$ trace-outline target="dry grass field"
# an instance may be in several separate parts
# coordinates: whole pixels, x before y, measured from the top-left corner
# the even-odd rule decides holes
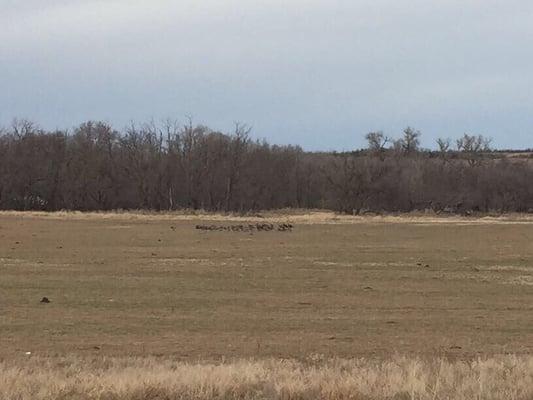
[[[205,215],[87,214],[0,213],[0,398],[110,398],[359,398],[364,399],[401,398],[498,398],[533,399],[533,219],[520,216],[478,219],[410,217],[336,217],[327,213],[238,218]],[[242,224],[251,221],[293,222],[293,232],[215,232],[195,230],[195,224]],[[82,395],[74,390],[94,379],[94,391]],[[191,386],[175,376],[190,376]],[[204,386],[193,376],[206,376]],[[44,382],[58,382],[44,391]],[[51,303],[39,303],[46,295]],[[241,383],[250,390],[237,390]],[[441,385],[438,397],[434,384]]]
[[[358,400],[382,399],[399,400],[415,399],[420,400],[448,399],[459,400],[530,400],[533,395],[533,357],[519,357],[507,356],[479,361],[449,361],[441,359],[426,361],[399,357],[380,362],[365,360],[331,360],[311,359],[304,363],[291,360],[270,359],[258,361],[242,360],[220,364],[194,364],[150,358],[125,358],[115,359],[71,358],[49,359],[32,358],[12,364],[0,363],[0,399],[58,399],[97,400],[194,399],[201,400],[224,399],[313,400],[317,399]]]

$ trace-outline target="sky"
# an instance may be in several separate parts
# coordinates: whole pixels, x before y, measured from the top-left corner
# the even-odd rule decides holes
[[[132,121],[174,119],[185,122],[187,117],[217,130],[230,131],[236,121],[251,125],[254,137],[278,144],[298,144],[308,150],[347,150],[364,146],[364,134],[381,129],[387,136],[398,137],[407,125],[422,131],[422,146],[432,148],[437,137],[457,138],[464,133],[486,135],[500,148],[533,148],[533,2],[526,0],[235,0],[0,0],[0,125],[8,126],[14,117],[31,119],[47,129],[69,128],[88,120],[103,120],[120,129]]]

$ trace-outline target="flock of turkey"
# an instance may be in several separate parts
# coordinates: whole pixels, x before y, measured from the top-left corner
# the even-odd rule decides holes
[[[293,225],[289,223],[274,224],[268,223],[255,223],[257,224],[253,224],[225,225],[196,225],[196,230],[211,231],[241,232],[267,231],[291,232],[293,228]]]

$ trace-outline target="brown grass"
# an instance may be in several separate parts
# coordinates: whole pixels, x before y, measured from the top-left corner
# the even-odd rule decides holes
[[[49,359],[34,358],[0,363],[0,398],[13,400],[100,399],[128,400],[165,399],[195,399],[199,400],[226,399],[362,399],[369,400],[402,399],[433,400],[437,399],[472,400],[527,400],[533,398],[533,357],[504,357],[452,362],[441,359],[429,361],[399,357],[387,361],[375,362],[367,360],[328,360],[312,359],[302,362],[287,360],[240,361],[218,364],[192,364],[151,358],[103,359],[81,359],[77,358]]]
[[[295,224],[294,232],[202,232],[195,229],[193,220],[112,218],[65,219],[16,214],[0,216],[0,357],[15,357],[28,351],[38,355],[93,355],[126,356],[171,355],[183,360],[219,360],[224,357],[245,358],[278,357],[300,359],[317,352],[331,358],[373,357],[384,358],[395,352],[409,356],[470,358],[495,356],[503,353],[533,354],[533,266],[533,223],[453,224],[370,222],[339,224]],[[48,305],[38,303],[44,295],[52,301]]]
[[[176,211],[165,211],[159,212],[144,210],[91,212],[69,211],[48,212],[34,211],[25,212],[15,211],[0,211],[0,217],[41,218],[56,220],[109,220],[160,221],[170,221],[183,222],[187,221],[234,222],[289,222],[301,224],[355,224],[378,223],[423,224],[435,224],[439,223],[476,225],[483,224],[533,224],[533,215],[516,213],[485,215],[480,215],[476,217],[469,217],[457,215],[439,214],[431,212],[414,212],[402,214],[391,214],[377,215],[373,214],[363,215],[354,215],[338,214],[332,211],[324,210],[291,209],[259,212],[244,215],[232,213],[225,214],[198,210],[185,210]]]
[[[527,217],[511,216],[485,219],[417,217],[344,217],[319,213],[236,217],[163,214],[70,214],[0,213],[0,400],[10,399],[244,399],[533,399],[533,221]],[[235,221],[277,221],[293,221],[294,232],[201,232],[194,228],[198,220],[220,224]],[[49,305],[38,302],[44,295],[52,301]]]

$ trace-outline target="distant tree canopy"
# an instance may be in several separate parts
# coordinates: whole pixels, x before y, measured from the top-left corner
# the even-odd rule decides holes
[[[324,208],[348,213],[375,212],[403,212],[426,209],[451,212],[524,212],[533,210],[533,163],[532,157],[510,158],[509,154],[492,150],[490,140],[482,136],[465,134],[457,140],[438,138],[436,151],[420,149],[421,132],[407,127],[397,141],[378,131],[365,135],[369,148],[351,152],[306,152],[297,146],[279,146],[251,139],[249,126],[236,124],[233,132],[224,133],[190,122],[182,126],[174,122],[134,124],[120,131],[103,122],[89,121],[70,131],[45,131],[30,121],[16,120],[9,128],[0,130],[0,209],[31,210],[97,210],[130,209],[169,210],[184,208],[244,212],[253,210],[287,208]]]

